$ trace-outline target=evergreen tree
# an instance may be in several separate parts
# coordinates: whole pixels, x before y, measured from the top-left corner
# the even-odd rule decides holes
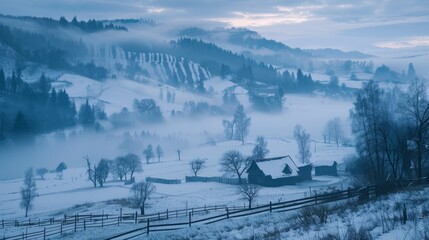
[[[63,16],[61,16],[59,20],[59,24],[64,27],[68,25],[68,23],[67,19]]]
[[[222,79],[226,79],[226,76],[231,74],[232,72],[232,71],[229,66],[225,65],[226,64],[221,64],[220,70],[220,74],[219,74],[221,78]]]
[[[409,63],[407,75],[408,80],[410,81],[415,79],[416,77],[416,73],[414,68],[413,63]]]
[[[51,90],[51,86],[50,84],[47,80],[45,76],[45,74],[42,74],[38,82],[37,83],[37,88],[40,93],[44,96],[47,96],[49,93],[50,88]]]
[[[16,93],[17,91],[18,85],[18,81],[17,77],[15,73],[15,71],[13,71],[10,81],[10,92],[12,93]]]
[[[23,112],[19,111],[16,115],[13,126],[12,130],[16,139],[21,139],[25,137],[30,135],[32,130],[30,125]]]
[[[5,123],[5,118],[6,114],[4,112],[0,112],[0,142],[4,141],[6,139],[6,135],[5,130],[6,132]]]
[[[0,69],[0,92],[3,91],[7,90],[6,89],[6,82],[5,75],[3,69]]]
[[[85,103],[81,105],[79,110],[78,119],[81,124],[85,126],[90,126],[94,125],[95,121],[95,118],[93,108],[89,105],[88,98]]]

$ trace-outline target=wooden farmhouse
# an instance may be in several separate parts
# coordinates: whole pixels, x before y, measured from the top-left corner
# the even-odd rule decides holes
[[[282,156],[280,157],[269,158],[263,159],[253,160],[248,168],[246,172],[248,175],[248,182],[252,184],[256,184],[262,186],[271,187],[275,187],[287,185],[293,185],[299,182],[310,180],[312,180],[312,164],[307,165],[299,166],[294,162],[290,156]]]

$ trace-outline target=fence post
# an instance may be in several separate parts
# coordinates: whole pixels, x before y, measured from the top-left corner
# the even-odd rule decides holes
[[[150,229],[149,231],[150,224],[150,220],[148,217],[147,222],[147,235],[149,235]]]
[[[191,227],[191,211],[189,214],[189,227]]]
[[[215,211],[217,211],[217,205],[215,205]]]
[[[86,219],[84,219],[84,230],[86,230]]]
[[[229,212],[228,208],[226,208],[227,216],[228,219],[229,217]]]
[[[272,202],[270,201],[269,205],[270,209],[270,214],[272,211]]]
[[[158,220],[160,220],[160,212],[158,212]]]
[[[61,222],[60,233],[61,236],[63,232],[63,222]]]
[[[90,221],[92,221],[92,213],[90,213]]]
[[[66,214],[64,214],[64,221],[66,224]]]
[[[204,210],[206,211],[206,203],[204,206]]]
[[[4,230],[4,220],[2,218],[2,227]]]
[[[117,224],[119,227],[120,218],[119,216],[118,219]]]
[[[167,219],[169,219],[169,213],[168,208],[166,212]]]
[[[43,235],[43,239],[45,240],[46,238],[46,227],[44,227]]]
[[[77,224],[77,215],[75,214],[74,228],[75,233],[76,232]]]
[[[31,224],[31,219],[29,217],[28,222],[29,227]]]
[[[104,215],[102,215],[102,220],[101,223],[103,229],[104,226]]]
[[[135,223],[137,223],[137,214],[138,214],[136,210],[135,215]]]
[[[122,222],[122,208],[120,208],[120,218]]]

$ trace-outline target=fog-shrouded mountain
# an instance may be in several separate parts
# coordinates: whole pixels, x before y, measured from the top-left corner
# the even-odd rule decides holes
[[[307,62],[312,59],[316,60],[321,59],[365,59],[371,57],[371,55],[356,51],[352,51],[346,52],[336,49],[327,48],[323,49],[310,49],[292,48],[281,42],[265,38],[256,32],[245,28],[218,28],[210,30],[203,29],[203,28],[192,27],[178,31],[177,36],[201,39],[205,41],[214,43],[222,47],[253,58],[264,61],[268,63],[279,65],[289,65],[293,67],[295,61],[297,64]]]

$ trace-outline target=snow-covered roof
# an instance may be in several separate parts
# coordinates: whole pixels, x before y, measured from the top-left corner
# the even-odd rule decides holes
[[[278,178],[288,176],[294,176],[298,175],[298,167],[292,159],[287,156],[282,157],[269,159],[266,159],[262,161],[260,160],[256,162],[259,168],[263,171],[265,175],[271,175],[272,178]],[[284,168],[288,166],[291,171],[291,174],[283,174]]]

